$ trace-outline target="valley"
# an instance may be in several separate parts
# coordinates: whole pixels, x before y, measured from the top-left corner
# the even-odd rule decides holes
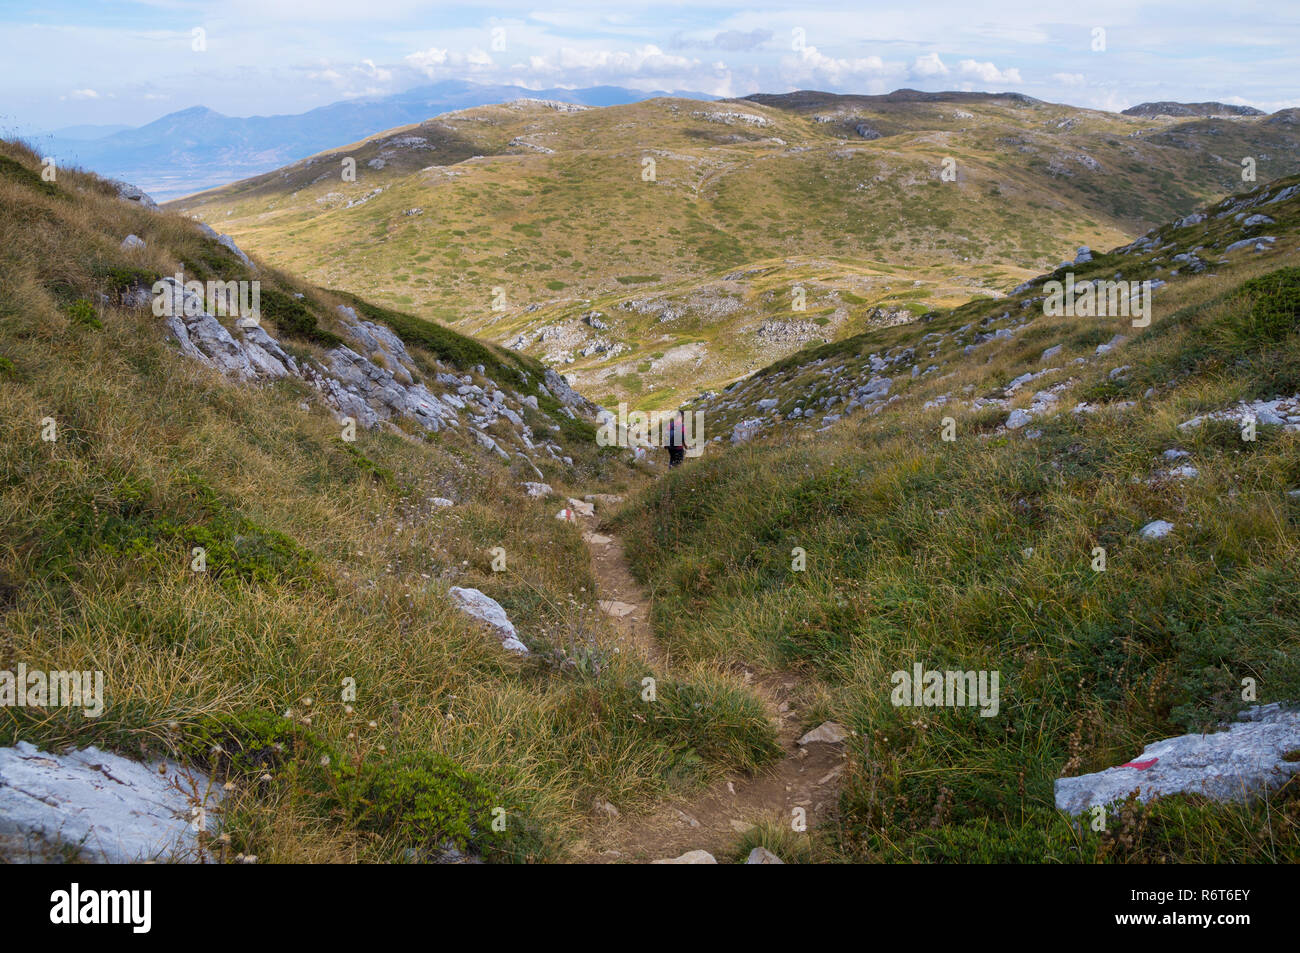
[[[1045,103],[1017,94],[899,92],[879,97],[802,93],[715,102],[663,99],[597,109],[531,99],[458,111],[327,151],[284,169],[169,204],[322,286],[355,292],[528,353],[561,370],[598,404],[664,408],[744,376],[803,347],[834,341],[981,297],[999,298],[1029,277],[1074,257],[1079,246],[1108,249],[1242,185],[1241,157],[1256,156],[1260,181],[1294,172],[1299,138],[1291,111],[1261,116],[1120,115]],[[356,181],[343,181],[344,159],[355,163]]]

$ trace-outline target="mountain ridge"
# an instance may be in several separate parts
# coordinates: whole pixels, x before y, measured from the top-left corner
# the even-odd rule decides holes
[[[392,94],[341,100],[300,113],[242,117],[228,116],[200,104],[172,112],[146,124],[93,138],[66,142],[53,135],[35,137],[51,155],[66,163],[74,163],[108,177],[124,179],[165,200],[264,172],[310,155],[338,142],[354,140],[451,110],[529,96],[587,105],[622,103],[665,94],[661,92],[641,92],[614,86],[534,90],[512,85],[482,85],[459,80],[446,80]],[[701,93],[677,93],[702,99],[713,98]]]

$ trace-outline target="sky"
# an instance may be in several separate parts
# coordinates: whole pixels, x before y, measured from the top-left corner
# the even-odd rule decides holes
[[[1016,91],[1049,101],[1115,111],[1147,100],[1219,101],[1271,110],[1300,105],[1300,4],[1292,2],[1183,2],[1014,0],[918,0],[908,3],[693,2],[624,0],[456,4],[393,0],[0,0],[0,130],[27,133],[83,124],[137,125],[198,104],[234,116],[296,113],[343,99],[388,94],[448,78],[535,88],[613,85],[642,90],[686,90],[724,96],[806,89],[881,94],[899,88]]]

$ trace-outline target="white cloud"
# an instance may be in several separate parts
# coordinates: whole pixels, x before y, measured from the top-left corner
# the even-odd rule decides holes
[[[566,46],[552,53],[535,54],[512,67],[510,81],[528,86],[555,85],[577,87],[608,84],[644,89],[693,89],[722,95],[724,89],[730,89],[730,75],[725,63],[717,61],[707,64],[695,58],[665,52],[653,43],[630,50]]]
[[[966,59],[959,62],[958,69],[960,75],[977,79],[985,83],[1023,83],[1018,69],[1014,68],[1000,70],[991,62],[978,62],[972,59]]]
[[[950,71],[935,51],[917,57],[911,68],[912,75],[924,78],[947,75]]]
[[[393,77],[393,72],[388,69],[376,66],[372,60],[368,59],[361,60],[363,69],[357,68],[373,79],[381,83],[386,83],[391,81]]]
[[[74,89],[69,93],[67,98],[76,100],[99,99],[100,95],[96,90],[88,88],[82,89]]]
[[[1054,73],[1051,77],[1052,80],[1061,85],[1069,87],[1077,87],[1085,85],[1085,76],[1081,73]]]
[[[815,46],[805,46],[797,57],[786,57],[783,61],[786,79],[797,84],[813,79],[837,85],[852,81],[856,78],[881,74],[886,69],[883,60],[877,56],[854,58],[837,58],[822,54]]]
[[[468,72],[479,73],[489,70],[496,65],[491,56],[481,48],[473,47],[466,53],[451,51],[445,48],[432,47],[426,50],[407,55],[404,62],[431,79],[444,76]]]

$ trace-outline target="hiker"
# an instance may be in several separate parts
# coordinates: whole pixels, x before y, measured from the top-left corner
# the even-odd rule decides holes
[[[669,455],[669,467],[677,467],[682,463],[685,452],[684,420],[682,412],[679,410],[670,418],[666,432],[665,445]]]

